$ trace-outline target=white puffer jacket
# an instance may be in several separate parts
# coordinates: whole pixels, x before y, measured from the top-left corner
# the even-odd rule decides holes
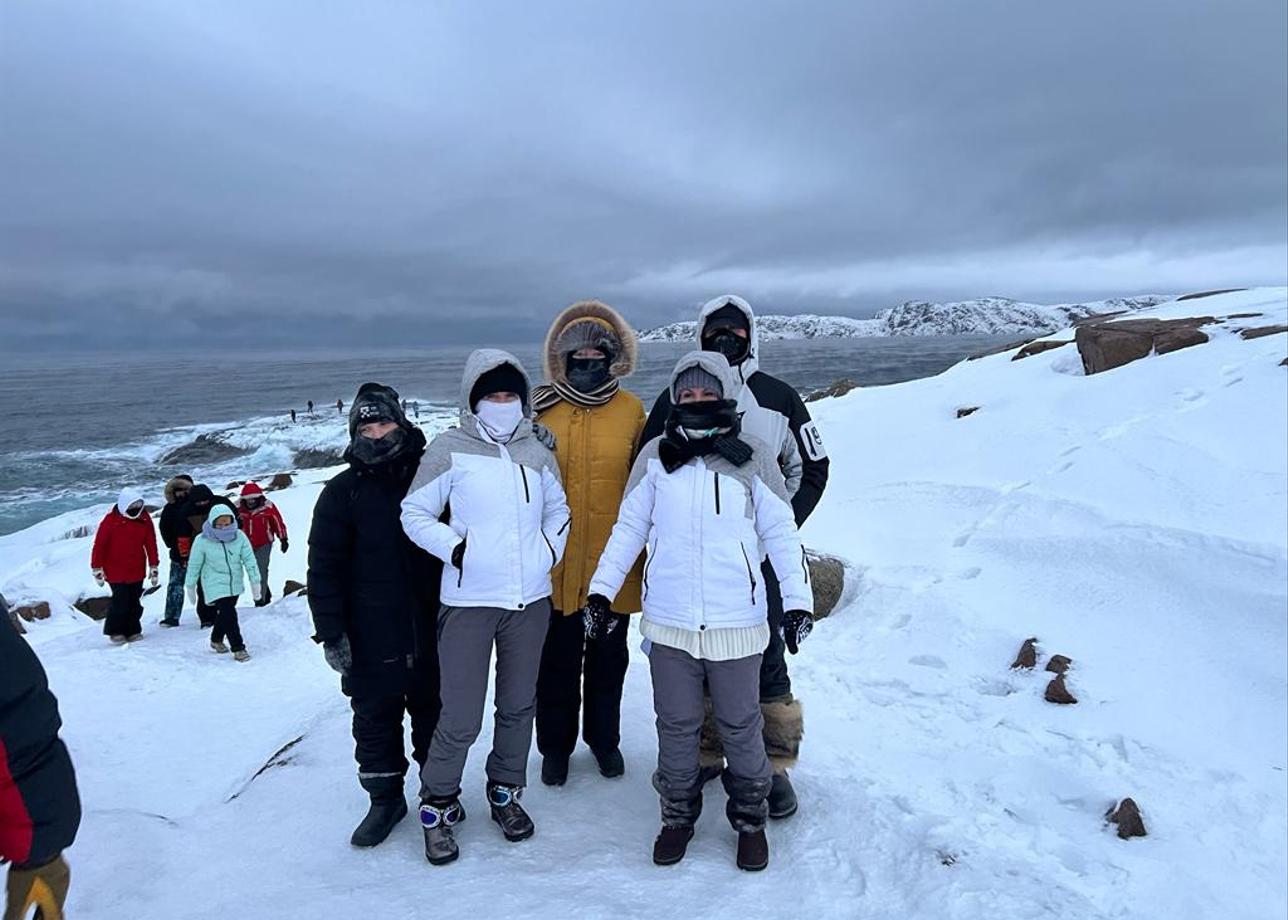
[[[659,438],[648,442],[635,462],[614,529],[590,584],[590,592],[613,598],[640,552],[647,548],[643,601],[643,617],[660,625],[692,631],[756,626],[767,621],[767,605],[759,566],[761,546],[767,554],[779,579],[785,609],[812,610],[813,601],[805,555],[775,452],[752,434],[742,439],[754,449],[752,461],[738,467],[717,453],[693,459],[668,474],[658,456]],[[728,391],[734,389],[732,371],[721,355],[700,351],[682,359],[675,373],[697,364],[720,378]]]
[[[508,444],[498,444],[482,435],[469,405],[469,394],[480,375],[505,363],[523,371],[518,361],[506,352],[487,349],[474,352],[467,362],[462,387],[462,411],[459,427],[441,433],[428,447],[402,508],[402,527],[413,542],[444,561],[440,595],[442,604],[457,607],[490,607],[519,610],[552,594],[551,569],[561,560],[566,544],[570,517],[555,456],[533,436],[531,422],[525,419]],[[464,539],[466,551],[460,569],[451,564],[452,551]],[[450,519],[443,523],[439,518],[450,506]]]

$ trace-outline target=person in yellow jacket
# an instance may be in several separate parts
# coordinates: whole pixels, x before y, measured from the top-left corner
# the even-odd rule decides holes
[[[552,614],[539,671],[536,725],[538,747],[543,756],[542,779],[546,785],[562,785],[567,779],[570,757],[576,746],[580,716],[582,734],[605,778],[623,775],[624,763],[620,750],[620,705],[627,664],[628,614],[641,610],[640,565],[634,570],[612,603],[612,627],[595,639],[586,638],[581,611],[587,600],[587,587],[613,528],[646,417],[640,399],[619,388],[619,380],[634,371],[638,350],[635,332],[615,310],[599,301],[581,301],[559,313],[545,339],[544,370],[548,382],[533,392],[537,420],[556,436],[555,452],[572,516],[564,560],[553,572]]]

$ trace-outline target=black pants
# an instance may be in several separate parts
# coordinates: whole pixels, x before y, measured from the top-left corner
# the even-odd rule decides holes
[[[142,633],[141,620],[143,610],[141,602],[143,581],[127,583],[111,583],[111,605],[104,623],[103,631],[105,635],[130,637]]]
[[[770,631],[770,640],[762,658],[760,677],[760,696],[762,701],[771,701],[790,695],[791,685],[785,658],[785,644],[778,631],[785,613],[778,579],[769,561],[765,560],[761,566],[766,593]]]
[[[441,709],[437,668],[428,664],[411,669],[402,680],[363,680],[345,681],[345,691],[350,697],[353,714],[352,729],[360,781],[370,792],[390,784],[400,789],[408,767],[404,741],[404,715],[410,717],[413,758],[419,767],[424,764]]]
[[[217,599],[212,606],[215,614],[211,636],[211,642],[221,642],[226,636],[229,641],[229,648],[235,652],[245,649],[245,644],[239,626],[238,615],[236,607],[237,596],[230,596]]]
[[[536,722],[537,746],[543,755],[570,755],[576,745],[580,715],[584,740],[593,750],[604,751],[617,748],[620,742],[620,711],[623,686],[629,658],[628,650],[629,616],[617,614],[618,626],[606,639],[586,641],[582,616],[553,612],[543,648],[538,679]]]
[[[217,615],[216,605],[207,603],[202,585],[199,580],[197,587],[197,601],[196,608],[201,628],[211,627],[215,622]]]

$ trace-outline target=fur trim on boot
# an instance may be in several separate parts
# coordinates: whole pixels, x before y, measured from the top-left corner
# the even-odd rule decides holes
[[[724,765],[724,754],[722,742],[714,717],[712,702],[709,696],[704,697],[705,716],[700,737],[700,766],[704,768],[717,767],[721,769]]]
[[[803,736],[803,713],[800,701],[790,697],[761,703],[764,722],[763,734],[768,758],[774,773],[781,774],[796,765]]]

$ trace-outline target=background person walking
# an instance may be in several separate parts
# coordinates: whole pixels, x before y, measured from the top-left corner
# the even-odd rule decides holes
[[[272,595],[268,579],[273,543],[277,540],[283,553],[288,552],[289,544],[286,524],[275,504],[269,500],[260,486],[252,481],[243,484],[238,503],[238,519],[239,527],[249,540],[257,562],[261,587],[261,597],[255,601],[255,607],[263,606],[271,601]]]
[[[111,606],[102,628],[114,645],[143,638],[141,626],[143,582],[146,576],[153,587],[159,584],[157,543],[155,529],[150,516],[146,513],[143,495],[136,490],[128,488],[121,491],[116,504],[101,521],[96,533],[91,554],[91,566],[96,582],[100,585],[109,584],[111,589]]]
[[[164,488],[166,504],[160,512],[159,529],[162,542],[168,548],[169,562],[165,610],[160,626],[174,627],[179,625],[184,602],[184,588],[187,564],[187,557],[191,544],[192,530],[182,512],[194,482],[191,476],[181,474],[169,479]]]

